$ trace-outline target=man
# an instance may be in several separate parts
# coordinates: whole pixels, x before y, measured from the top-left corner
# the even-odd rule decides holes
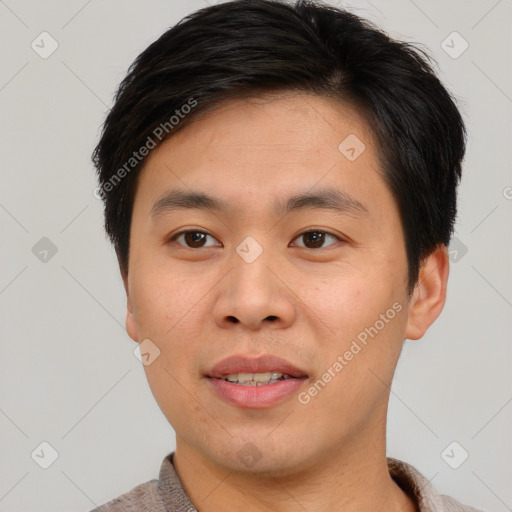
[[[465,146],[465,129],[457,108],[421,53],[408,45],[393,40],[367,22],[346,11],[301,0],[293,5],[278,1],[242,0],[209,7],[190,15],[160,37],[137,58],[120,87],[94,155],[100,182],[97,192],[105,201],[105,227],[115,247],[127,295],[126,330],[139,343],[149,384],[159,406],[176,433],[176,450],[164,458],[158,479],[147,482],[97,509],[101,512],[136,510],[167,511],[402,511],[475,511],[451,498],[438,495],[425,477],[406,463],[386,457],[386,417],[391,382],[404,340],[421,338],[443,309],[449,269],[447,250],[456,216],[456,193]]]

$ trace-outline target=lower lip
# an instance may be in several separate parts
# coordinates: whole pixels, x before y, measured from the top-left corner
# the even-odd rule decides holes
[[[239,407],[250,408],[268,408],[277,404],[292,395],[297,393],[300,388],[304,385],[306,378],[292,378],[270,384],[259,386],[248,386],[231,383],[223,379],[211,378],[207,378],[219,395],[229,402]]]

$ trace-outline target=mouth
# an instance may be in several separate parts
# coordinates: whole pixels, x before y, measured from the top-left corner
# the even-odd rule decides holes
[[[284,373],[273,371],[275,372],[246,373],[234,373],[226,375],[222,375],[220,379],[234,384],[246,386],[257,386],[270,385],[285,380],[300,377],[294,377],[288,374],[282,374]]]
[[[267,408],[275,406],[300,390],[309,377],[306,372],[284,359],[269,355],[264,355],[256,358],[251,358],[247,356],[233,356],[217,363],[205,376],[211,384],[215,394],[232,405],[244,408]]]

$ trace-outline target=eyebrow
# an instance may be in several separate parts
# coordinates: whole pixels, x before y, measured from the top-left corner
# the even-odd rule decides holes
[[[277,215],[284,216],[290,212],[295,211],[315,208],[332,210],[342,213],[363,214],[368,213],[368,209],[360,202],[342,190],[329,188],[319,190],[315,192],[308,192],[296,194],[290,197],[285,201],[277,200],[274,204],[274,211]],[[150,217],[155,218],[172,211],[183,209],[201,209],[221,213],[229,210],[229,205],[224,201],[201,192],[188,191],[180,189],[175,189],[167,193],[155,202],[150,212]]]

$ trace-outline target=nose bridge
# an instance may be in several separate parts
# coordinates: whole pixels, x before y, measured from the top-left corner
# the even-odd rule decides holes
[[[235,284],[240,284],[240,292],[247,292],[247,286],[253,286],[252,295],[255,299],[258,295],[269,295],[274,284],[271,276],[273,275],[271,271],[268,267],[272,259],[272,250],[268,245],[268,237],[265,238],[261,235],[250,235],[243,239],[235,249],[235,254],[232,255],[231,262],[233,273],[232,277]]]
[[[239,258],[249,265],[250,265],[259,260],[265,260],[268,256],[270,249],[268,242],[269,237],[263,237],[263,235],[248,235],[239,243],[235,250],[235,251]]]
[[[234,318],[248,327],[256,328],[266,319],[277,320],[280,325],[290,322],[293,316],[294,307],[284,285],[277,276],[276,255],[272,248],[264,246],[269,237],[257,236],[247,236],[236,248],[230,259],[230,271],[225,281],[217,303],[215,315],[218,322],[224,323],[228,320],[232,322]]]

